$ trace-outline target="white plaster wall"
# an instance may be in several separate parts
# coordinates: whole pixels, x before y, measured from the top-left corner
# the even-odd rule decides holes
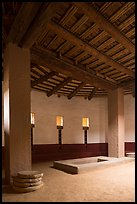
[[[48,98],[44,92],[32,90],[31,93],[31,111],[35,112],[36,122],[36,126],[34,129],[34,144],[42,144],[42,143],[46,144],[58,143],[58,136],[56,126],[56,118],[55,120],[56,115],[63,115],[65,120],[64,123],[64,128],[62,132],[63,136],[63,143],[71,144],[74,143],[84,143],[83,135],[83,131],[81,125],[82,116],[86,116],[90,117],[90,128],[88,132],[88,142],[90,143],[103,142],[107,142],[107,127],[108,121],[107,102],[107,98],[103,97],[99,98],[94,98],[90,101],[84,99],[79,97],[74,97],[70,100],[62,96],[59,98],[55,95]],[[130,94],[124,96],[124,103],[125,125],[125,142],[135,142],[135,98]],[[4,147],[4,139],[3,116],[2,119],[2,144]],[[3,99],[2,101],[2,114],[3,112]],[[2,100],[3,98],[3,91],[2,93]]]
[[[47,97],[45,93],[39,91],[31,90],[31,111],[35,113],[36,127],[34,129],[34,144],[58,144],[58,133],[56,127],[56,115],[60,115],[64,116],[64,127],[62,131],[62,143],[67,144],[79,143],[83,143],[84,139],[82,125],[82,117],[86,116],[90,118],[90,127],[88,133],[88,143],[98,143],[106,141],[107,131],[107,97],[94,98],[90,101],[80,97],[74,97],[70,100],[67,99],[67,97],[62,96],[59,98],[55,95],[50,96],[52,97]]]
[[[124,106],[125,122],[125,142],[135,142],[135,97],[134,97],[130,94],[128,94],[124,96]]]

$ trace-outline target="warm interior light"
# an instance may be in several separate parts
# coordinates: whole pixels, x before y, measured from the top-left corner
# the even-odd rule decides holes
[[[56,123],[57,127],[63,127],[63,116],[56,116]]]
[[[35,113],[31,113],[31,125],[35,125]]]
[[[83,117],[82,120],[82,126],[85,127],[89,128],[89,118],[87,117]]]

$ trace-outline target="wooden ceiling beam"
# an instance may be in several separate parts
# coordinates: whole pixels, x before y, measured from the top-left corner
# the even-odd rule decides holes
[[[77,7],[71,6],[60,21],[59,22],[60,25],[62,26],[66,25],[69,20],[71,19],[78,9]],[[81,26],[88,20],[88,16],[87,18],[86,15],[83,15],[71,28],[71,32],[76,32],[79,28]],[[64,45],[60,47],[59,50],[63,49],[65,47],[69,44],[68,40],[67,42],[62,44]],[[58,8],[58,6],[59,5],[60,8],[60,4],[58,4],[58,5],[56,3],[56,7]],[[57,38],[57,34],[55,39],[56,40]],[[62,6],[64,4],[62,3],[61,3]]]
[[[62,82],[50,91],[47,93],[48,98],[49,97],[55,93],[60,89],[69,83],[72,79],[73,78],[69,77],[67,78]]]
[[[88,36],[93,32],[93,28],[95,27],[95,23],[93,24],[80,35],[80,38],[83,39],[84,39]]]
[[[21,40],[28,28],[35,16],[39,9],[41,5],[41,3],[37,2],[23,2],[21,7],[14,21],[11,29],[8,36],[7,41],[10,42],[14,43],[18,45],[19,44]]]
[[[127,27],[134,22],[135,22],[135,14],[130,15],[124,22],[123,22],[117,27],[122,30],[123,30]]]
[[[24,37],[21,42],[21,46],[25,48],[29,48],[34,44],[36,40],[39,36],[42,32],[43,33],[46,27],[47,23],[54,14],[55,13],[54,8],[55,10],[54,6],[54,2],[50,3],[43,3],[41,6],[39,11],[35,17],[35,20],[34,20],[29,28],[25,34]],[[36,4],[38,3],[37,1]]]
[[[132,2],[126,2],[119,10],[115,12],[115,14],[111,17],[110,18],[111,22],[113,23],[114,22],[122,16],[122,15],[126,15],[126,14],[131,8],[132,10],[134,6],[134,2],[130,3]]]
[[[124,66],[117,62],[113,60],[108,56],[104,54],[96,49],[89,45],[85,42],[78,38],[73,34],[68,31],[54,22],[50,21],[47,26],[50,29],[57,34],[62,36],[67,40],[73,44],[79,47],[96,57],[96,58],[101,60],[107,64],[122,72],[123,72],[128,75],[134,78],[135,76],[133,75],[135,75],[133,71],[126,68]]]
[[[82,82],[74,91],[67,96],[68,99],[70,99],[77,94],[77,93],[85,84],[85,82]]]
[[[71,28],[70,31],[72,32],[76,32],[80,27],[81,26],[88,20],[88,16],[87,18],[84,14]],[[63,26],[67,23],[64,18],[64,21],[60,21],[59,23],[62,27]],[[65,46],[61,46],[60,50],[67,46],[69,44],[68,40],[64,45]],[[75,9],[77,9],[76,6]]]
[[[97,90],[97,88],[95,86],[90,94],[89,93],[88,100],[91,100],[95,94]]]
[[[43,83],[41,82],[46,81],[53,76],[57,74],[57,73],[53,71],[49,73],[48,74],[43,76],[36,80],[31,83],[31,87],[33,87],[40,83]]]
[[[71,6],[67,11],[63,17],[60,21],[60,23],[63,27],[66,23],[67,25],[67,22],[71,19],[78,9],[78,8],[75,7],[71,5]]]
[[[132,91],[130,92],[132,92],[132,96],[135,97],[135,80],[130,80],[128,81],[119,83],[117,86],[118,88],[122,87],[120,88],[127,88],[131,87]]]
[[[45,66],[53,71],[55,71],[63,74],[74,79],[82,81],[85,80],[93,86],[107,90],[111,90],[117,87],[116,86],[114,83],[109,82],[106,80],[100,78],[95,75],[94,74],[84,70],[75,65],[73,65],[61,59],[59,59],[57,54],[51,52],[41,48],[42,47],[37,48],[39,47],[34,48],[34,46],[31,50],[31,59],[32,63],[33,63]]]
[[[111,37],[112,35],[112,39],[113,38],[121,44],[126,48],[132,53],[132,52],[135,53],[135,47],[133,43],[121,32],[109,21],[100,13],[88,3],[82,2],[73,2],[73,4],[77,6],[81,11],[89,17],[89,19],[93,21],[97,24],[108,33],[109,33]]]
[[[135,80],[130,80],[128,81],[119,83],[117,86],[120,87],[124,87],[133,86],[134,88],[135,84]]]
[[[71,32],[76,32],[88,19],[89,18],[85,15],[83,15],[71,28]]]
[[[103,12],[103,13],[107,11],[113,2],[105,2],[101,7],[99,11]]]
[[[62,19],[58,22],[63,26],[66,24],[67,24],[67,23],[75,13],[75,12],[79,9],[75,7],[71,5],[71,6],[67,11],[63,17],[64,18],[60,18]],[[59,35],[54,35],[56,36],[52,39],[54,40],[51,40],[47,47],[48,48],[50,46],[57,40],[58,36]],[[56,7],[57,9],[59,5],[59,4],[55,3]],[[68,42],[67,43],[68,45]]]

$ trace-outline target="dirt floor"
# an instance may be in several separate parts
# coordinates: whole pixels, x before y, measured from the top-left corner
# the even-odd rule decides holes
[[[32,166],[32,170],[36,170],[41,171],[44,173],[43,181],[45,185],[38,190],[32,192],[26,193],[18,193],[13,190],[11,186],[2,185],[2,202],[135,202],[135,161],[130,162],[116,165],[117,166],[111,166],[95,170],[73,175],[64,172],[53,168],[53,162],[46,162],[34,164]]]

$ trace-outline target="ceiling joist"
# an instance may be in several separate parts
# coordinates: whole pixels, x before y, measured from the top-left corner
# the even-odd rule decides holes
[[[58,55],[54,55],[50,52],[45,49],[42,49],[37,47],[35,50],[35,48],[31,49],[31,59],[33,63],[39,64],[47,67],[53,71],[59,72],[64,74],[67,76],[75,78],[77,80],[83,81],[83,78],[89,83],[93,86],[97,86],[99,88],[101,87],[102,89],[109,90],[116,88],[116,85],[112,83],[98,77],[97,76],[82,69],[77,66],[70,64],[58,58]]]
[[[53,76],[57,74],[57,73],[53,71],[48,74],[43,76],[36,80],[31,83],[31,87],[33,87],[37,85],[38,84],[43,83],[41,82],[46,81]]]
[[[75,5],[89,17],[89,19],[90,19],[100,26],[103,29],[113,37],[111,38],[113,38],[121,44],[126,48],[132,53],[135,53],[135,47],[133,43],[121,32],[109,21],[100,13],[94,8],[93,7],[88,4],[90,3],[80,2],[74,2],[74,6]]]
[[[70,99],[77,94],[77,93],[85,84],[85,82],[82,82],[74,91],[67,96],[68,99]]]
[[[63,27],[66,23],[67,25],[67,22],[71,19],[78,9],[79,8],[77,8],[73,6],[71,6],[67,11],[63,17],[60,21],[60,23]],[[59,3],[58,5],[60,6]]]
[[[61,35],[67,40],[73,44],[83,49],[84,50],[85,50],[90,54],[91,54],[104,62],[108,65],[112,66],[113,67],[119,71],[123,72],[128,75],[134,78],[134,73],[133,71],[126,68],[124,66],[117,62],[113,60],[108,56],[104,54],[96,49],[92,47],[77,37],[73,34],[68,31],[54,22],[49,22],[51,23],[48,23],[47,27],[59,35]]]
[[[41,36],[41,33],[43,33],[49,20],[51,19],[54,14],[54,4],[52,3],[43,3],[40,8],[40,12],[38,12],[38,13],[35,17],[35,21],[33,21],[31,25],[27,31],[24,37],[21,42],[21,46],[25,48],[29,48],[35,43],[37,38],[38,38],[40,34]]]
[[[86,99],[91,100],[95,96],[103,95],[107,96],[109,91],[114,89],[121,88],[124,90],[124,94],[132,94],[135,96],[135,16],[135,2],[50,2],[2,2],[2,46],[3,56],[8,43],[13,43],[21,48],[30,49],[31,65],[30,73],[31,75],[31,87],[34,89],[45,91],[50,96],[55,93],[61,95],[71,98],[74,96],[82,96]],[[84,81],[87,85],[82,88],[82,87]],[[71,78],[71,82],[67,84],[67,83]]]
[[[97,88],[95,86],[90,94],[89,93],[88,100],[91,100],[95,94],[97,90]]]
[[[69,83],[72,79],[73,78],[69,77],[66,79],[54,88],[50,91],[47,93],[48,98],[49,97],[55,93],[60,89],[62,88]]]

